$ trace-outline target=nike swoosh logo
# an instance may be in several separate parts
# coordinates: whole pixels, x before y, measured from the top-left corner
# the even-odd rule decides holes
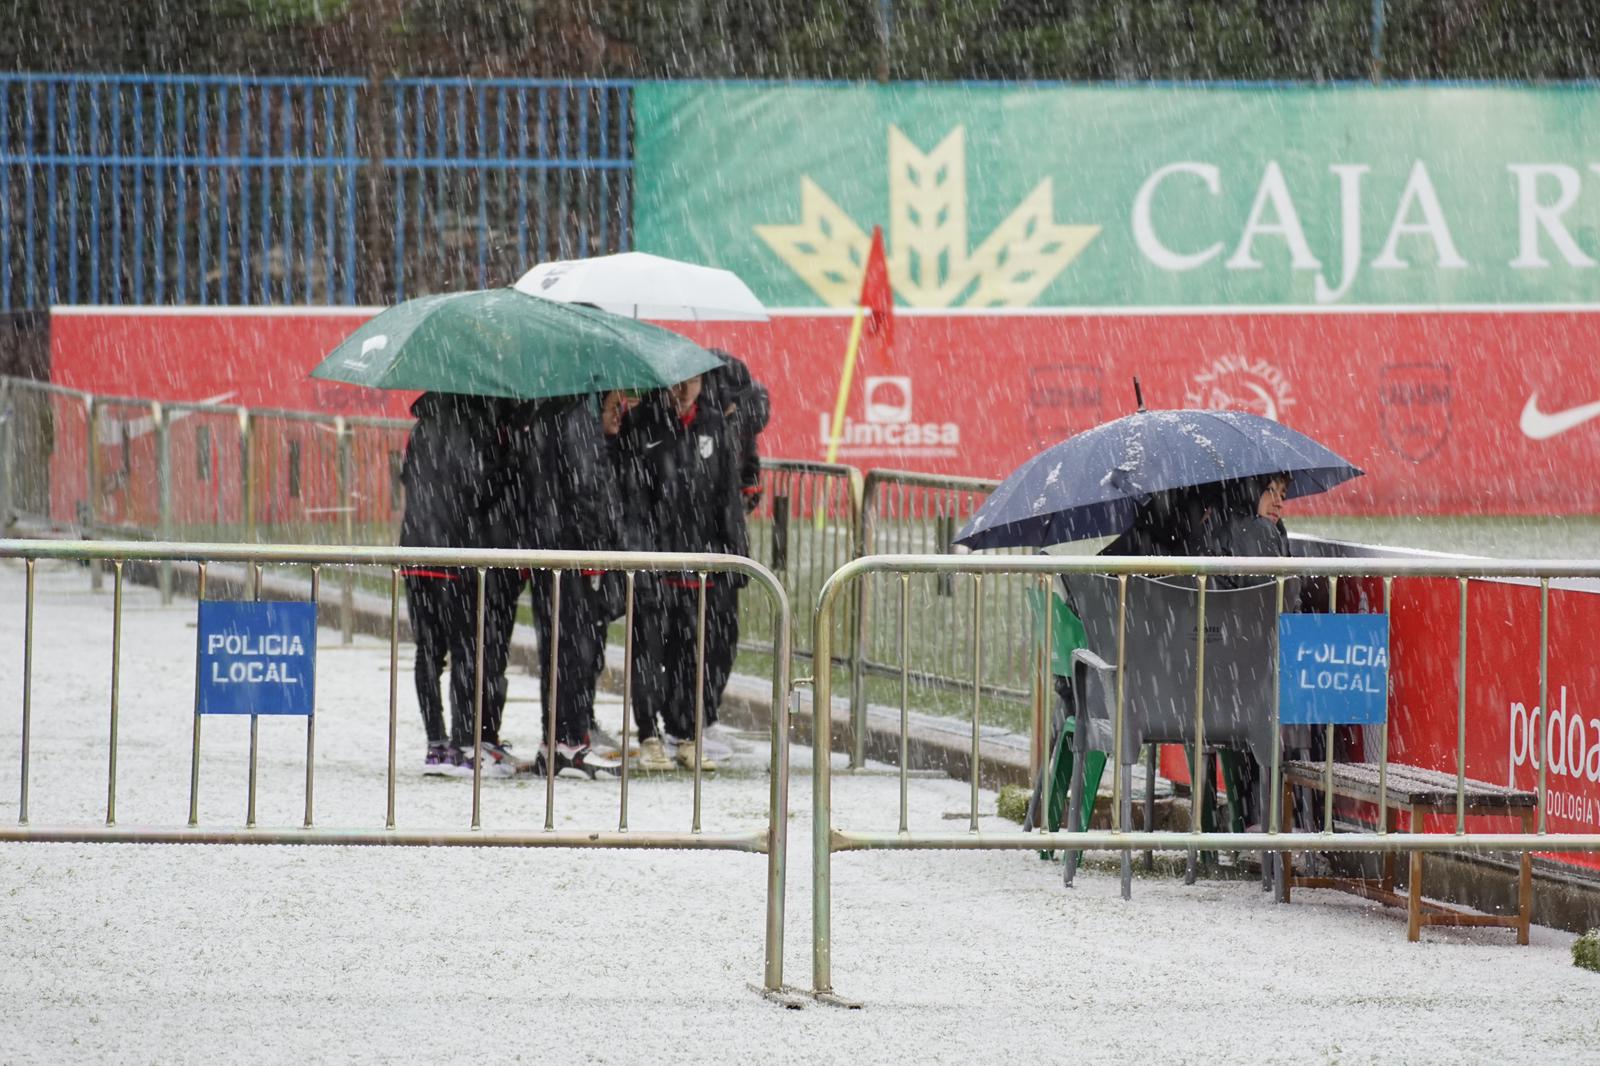
[[[1546,440],[1568,431],[1590,420],[1600,416],[1600,401],[1570,408],[1563,411],[1546,413],[1539,410],[1537,392],[1531,394],[1521,414],[1520,427],[1525,435],[1534,440]]]

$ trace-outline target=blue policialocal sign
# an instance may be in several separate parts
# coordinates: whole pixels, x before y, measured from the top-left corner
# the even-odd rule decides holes
[[[1389,668],[1387,615],[1377,614],[1287,614],[1279,619],[1279,646],[1280,724],[1380,724],[1386,720]]]
[[[317,620],[315,605],[308,602],[237,602],[203,601],[198,606],[198,709],[200,714],[279,715],[313,715]]]

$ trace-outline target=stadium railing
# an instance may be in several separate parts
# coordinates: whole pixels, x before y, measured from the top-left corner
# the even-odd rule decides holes
[[[969,819],[961,831],[914,828],[907,812],[910,673],[903,664],[900,688],[900,801],[898,824],[843,828],[834,826],[830,760],[815,760],[813,843],[813,993],[836,1002],[831,963],[831,859],[835,852],[894,849],[965,850],[1108,850],[1128,856],[1133,850],[1284,852],[1576,853],[1600,851],[1600,833],[1547,832],[1547,758],[1538,759],[1537,833],[1467,832],[1468,579],[1533,579],[1539,590],[1538,680],[1541,708],[1549,704],[1549,593],[1552,579],[1600,577],[1600,564],[1592,561],[1489,561],[1409,558],[1227,559],[949,556],[909,555],[866,556],[842,566],[826,582],[813,617],[816,674],[795,684],[813,686],[813,707],[829,707],[833,692],[831,656],[836,614],[852,602],[858,584],[881,579],[898,593],[897,632],[903,648],[915,621],[909,589],[912,577],[964,578],[971,591],[967,594],[971,739]],[[1230,575],[1264,575],[1278,581],[1277,611],[1282,612],[1284,582],[1292,577],[1381,580],[1383,609],[1387,612],[1395,579],[1452,578],[1460,583],[1460,651],[1456,665],[1455,831],[1390,833],[1382,783],[1389,761],[1387,730],[1380,730],[1376,831],[1333,832],[1332,804],[1325,804],[1325,822],[1319,832],[1284,831],[1282,767],[1276,754],[1269,769],[1270,809],[1262,833],[1202,833],[1202,804],[1192,802],[1190,831],[1135,830],[1123,817],[1123,774],[1113,774],[1110,829],[1075,832],[986,831],[979,827],[979,806],[985,649],[996,639],[982,586],[1000,577],[1020,578],[1049,593],[1052,578],[1065,574],[1117,574],[1125,591],[1127,575],[1196,576],[1201,591],[1209,580]],[[1118,638],[1111,750],[1120,750],[1125,711],[1121,689],[1124,639],[1141,639],[1130,633]],[[1204,694],[1196,693],[1191,780],[1202,780]],[[1204,664],[1208,637],[1204,591],[1200,592],[1192,661]],[[832,749],[832,715],[813,714],[816,751]],[[1272,727],[1279,727],[1277,655],[1272,656]],[[1540,715],[1538,747],[1534,751],[1550,752],[1549,726]],[[1330,725],[1324,779],[1332,783],[1334,750]],[[1118,608],[1126,620],[1125,592]]]
[[[18,825],[0,828],[0,842],[24,842],[615,848],[718,850],[766,854],[765,991],[781,988],[789,778],[788,666],[791,625],[789,602],[782,583],[768,569],[745,557],[695,554],[536,552],[114,541],[0,540],[0,558],[21,560],[25,569],[23,672],[21,682],[20,789]],[[770,775],[765,825],[755,830],[708,832],[702,826],[701,733],[705,724],[703,702],[696,700],[696,755],[692,772],[692,814],[686,831],[636,830],[629,827],[629,770],[624,757],[615,828],[556,829],[554,775],[546,775],[543,824],[494,829],[482,825],[483,642],[487,570],[525,568],[552,584],[552,647],[560,643],[560,573],[573,569],[622,571],[625,575],[623,709],[622,747],[627,750],[633,695],[631,668],[636,576],[661,571],[742,574],[766,594],[772,617]],[[316,709],[307,717],[303,825],[275,827],[257,826],[257,716],[251,715],[249,779],[244,824],[225,827],[202,826],[199,816],[202,724],[198,677],[191,749],[187,823],[167,826],[124,826],[117,821],[117,762],[122,665],[123,598],[129,569],[138,564],[194,564],[198,599],[206,600],[208,572],[220,565],[244,569],[229,574],[230,583],[260,600],[265,564],[296,565],[310,568],[310,602],[320,603],[321,574],[326,567],[387,570],[389,607],[388,733],[384,816],[381,825],[331,829],[315,823]],[[40,824],[30,806],[36,570],[41,559],[107,564],[113,576],[108,759],[104,824]],[[400,828],[396,804],[401,567],[468,567],[476,576],[477,685],[473,694],[474,761],[468,827]],[[703,680],[706,664],[705,593],[702,587],[695,644],[697,677]],[[545,713],[545,745],[554,748],[556,722],[553,704]],[[554,655],[549,664],[551,686],[560,683]]]

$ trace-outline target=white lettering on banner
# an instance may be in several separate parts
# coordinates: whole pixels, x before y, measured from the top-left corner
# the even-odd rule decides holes
[[[1339,178],[1342,227],[1342,258],[1343,270],[1339,286],[1335,289],[1328,289],[1324,274],[1319,273],[1314,280],[1314,296],[1318,303],[1334,302],[1342,298],[1349,290],[1357,274],[1362,256],[1360,188],[1361,177],[1371,170],[1366,164],[1335,164],[1329,169]]]
[[[1219,169],[1214,165],[1196,162],[1178,162],[1159,168],[1142,184],[1135,197],[1132,210],[1132,228],[1136,244],[1147,259],[1162,269],[1171,272],[1181,272],[1198,268],[1223,252],[1224,244],[1220,240],[1198,253],[1187,254],[1174,251],[1164,244],[1156,234],[1151,219],[1151,207],[1156,189],[1168,177],[1175,174],[1192,174],[1203,180],[1214,197],[1221,194]]]
[[[1252,246],[1259,236],[1281,236],[1291,253],[1291,269],[1320,269],[1321,263],[1311,252],[1283,175],[1276,161],[1270,161],[1267,165],[1235,252],[1224,264],[1230,270],[1261,269],[1262,265],[1252,254]],[[1269,204],[1276,221],[1267,221],[1263,217]]]
[[[1408,269],[1410,264],[1397,255],[1397,244],[1404,235],[1426,236],[1434,243],[1439,267],[1446,269],[1464,269],[1469,265],[1457,251],[1444,217],[1439,200],[1424,163],[1419,160],[1414,165],[1402,194],[1387,240],[1371,267],[1382,270]],[[1414,205],[1420,211],[1423,219],[1416,222],[1408,221]]]
[[[1600,784],[1600,718],[1585,719],[1577,710],[1568,712],[1567,686],[1561,686],[1558,705],[1552,708],[1548,717],[1548,733],[1544,746],[1549,759],[1541,759],[1539,740],[1544,724],[1544,716],[1537,703],[1530,709],[1522,702],[1511,701],[1508,710],[1508,787],[1515,787],[1515,774],[1518,767],[1530,765],[1536,770],[1543,764],[1548,765],[1549,773]]]
[[[1547,269],[1552,265],[1539,252],[1539,233],[1542,228],[1568,265],[1576,267],[1593,267],[1597,262],[1582,251],[1562,221],[1562,217],[1577,201],[1581,188],[1581,178],[1575,167],[1557,164],[1510,164],[1507,169],[1516,176],[1518,191],[1519,253],[1508,265],[1515,269]],[[1546,176],[1555,178],[1560,187],[1555,203],[1540,203],[1538,193],[1539,179]]]
[[[252,639],[252,635],[232,633],[211,633],[208,637],[207,653],[214,656],[219,652],[231,656],[259,657],[266,656],[304,656],[305,650],[301,637],[296,634],[262,634]]]

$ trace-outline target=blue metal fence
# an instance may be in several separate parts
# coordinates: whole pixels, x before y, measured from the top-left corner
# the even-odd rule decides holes
[[[621,251],[629,248],[632,186],[631,83],[598,81],[580,83],[526,80],[399,79],[386,86],[392,126],[388,167],[392,171],[395,297],[431,291],[509,283],[536,262]]]
[[[507,283],[536,261],[627,249],[631,214],[631,87],[630,83],[441,79],[392,81],[379,89],[378,119],[360,105],[368,83],[354,78],[305,78],[0,74],[0,312],[62,304],[342,304],[387,301],[424,292]],[[381,128],[362,129],[363,116]]]

